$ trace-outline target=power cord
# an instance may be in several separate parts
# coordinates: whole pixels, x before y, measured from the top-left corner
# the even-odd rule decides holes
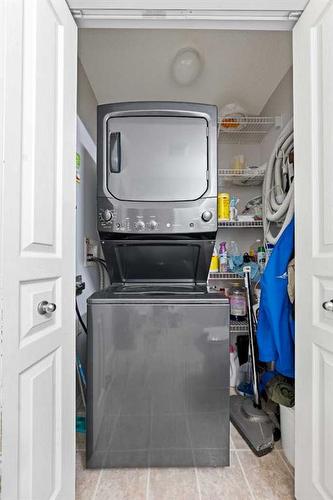
[[[77,301],[76,299],[76,313],[78,317],[78,319],[83,329],[86,334],[88,333],[87,330],[87,328],[84,322],[80,313]]]
[[[106,265],[106,261],[103,259],[95,257],[89,257],[88,260],[89,261],[100,263],[104,268],[108,274],[107,266]]]

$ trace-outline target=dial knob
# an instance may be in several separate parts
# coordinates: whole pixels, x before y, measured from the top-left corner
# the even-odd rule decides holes
[[[102,216],[105,221],[110,221],[112,218],[112,213],[109,209],[105,209]]]
[[[157,229],[158,223],[157,224],[156,220],[151,220],[149,223],[149,227],[152,231],[153,230]]]
[[[208,222],[212,219],[213,215],[212,212],[207,210],[208,211],[204,211],[201,216],[203,220],[203,221]]]
[[[139,219],[136,223],[136,227],[138,230],[142,230],[145,229],[145,225],[144,221],[140,220]]]

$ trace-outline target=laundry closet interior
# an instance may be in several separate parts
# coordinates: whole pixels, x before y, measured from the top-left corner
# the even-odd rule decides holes
[[[81,370],[87,375],[87,338],[81,324],[87,324],[87,299],[94,293],[109,286],[110,279],[106,270],[97,225],[98,212],[97,199],[97,106],[103,104],[150,102],[207,104],[217,106],[217,158],[218,228],[207,280],[208,292],[227,298],[231,304],[229,332],[228,374],[237,372],[237,383],[233,378],[232,394],[242,375],[246,379],[246,369],[238,366],[247,356],[249,327],[246,310],[243,265],[250,265],[253,299],[257,301],[260,278],[273,248],[265,238],[262,205],[263,189],[264,174],[272,154],[278,155],[276,148],[277,140],[293,116],[293,94],[292,35],[290,31],[248,30],[176,29],[80,28],[78,38],[78,71],[76,188],[77,192],[76,215],[76,243],[77,305],[81,318],[77,323],[77,354]],[[272,472],[264,472],[268,484],[276,466],[281,483],[274,486],[284,498],[292,498],[293,482],[293,469],[282,452],[280,440],[275,443],[274,459],[270,459]],[[77,481],[84,483],[84,420],[85,412],[81,394],[82,388],[77,382],[77,446],[82,462]],[[239,450],[240,470],[249,469],[248,456],[240,457],[241,453],[251,453],[236,430],[232,428],[230,446],[233,455]],[[177,448],[177,437],[184,431],[175,424],[174,435],[169,437],[171,447]],[[275,235],[281,227],[272,222],[265,226]],[[144,185],[150,181],[143,176],[135,179]],[[249,482],[253,492],[255,487],[247,476],[244,489]],[[235,467],[235,458],[231,458],[230,467]],[[261,499],[259,490],[251,494]],[[125,341],[120,349],[127,350]],[[212,457],[211,467],[217,465]],[[129,466],[126,461],[118,467]],[[85,285],[84,289],[79,289],[82,281]],[[179,184],[183,178],[179,172]],[[261,465],[256,462],[259,473]],[[144,468],[144,463],[135,465]],[[173,466],[172,461],[165,466]]]

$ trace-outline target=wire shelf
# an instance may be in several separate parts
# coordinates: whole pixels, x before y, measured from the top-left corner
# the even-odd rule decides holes
[[[246,169],[218,169],[218,175],[222,177],[225,181],[240,185],[248,186],[249,185],[258,185],[262,184],[264,177],[266,171],[262,168],[248,168]]]
[[[240,321],[230,320],[230,333],[248,333],[248,321],[246,320]]]
[[[255,220],[253,221],[218,221],[218,227],[221,228],[225,228],[227,227],[232,228],[253,227],[263,227],[263,221],[261,220]]]
[[[229,272],[210,272],[209,275],[208,279],[211,280],[237,280],[244,279],[243,276],[237,273]]]
[[[264,117],[260,116],[254,117],[255,116],[249,117],[230,116],[219,120],[219,136],[222,142],[231,144],[244,143],[261,143],[266,134],[270,131],[273,126],[280,128],[281,126],[281,117]]]

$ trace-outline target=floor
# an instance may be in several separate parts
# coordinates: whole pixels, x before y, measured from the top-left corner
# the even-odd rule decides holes
[[[235,429],[231,425],[231,448],[230,467],[223,468],[145,469],[121,469],[89,470],[85,469],[84,435],[77,433],[77,465],[76,500],[227,500],[281,500],[294,499],[294,471],[292,467],[287,461],[278,442],[275,450],[264,457],[258,458],[249,449],[247,445]]]

